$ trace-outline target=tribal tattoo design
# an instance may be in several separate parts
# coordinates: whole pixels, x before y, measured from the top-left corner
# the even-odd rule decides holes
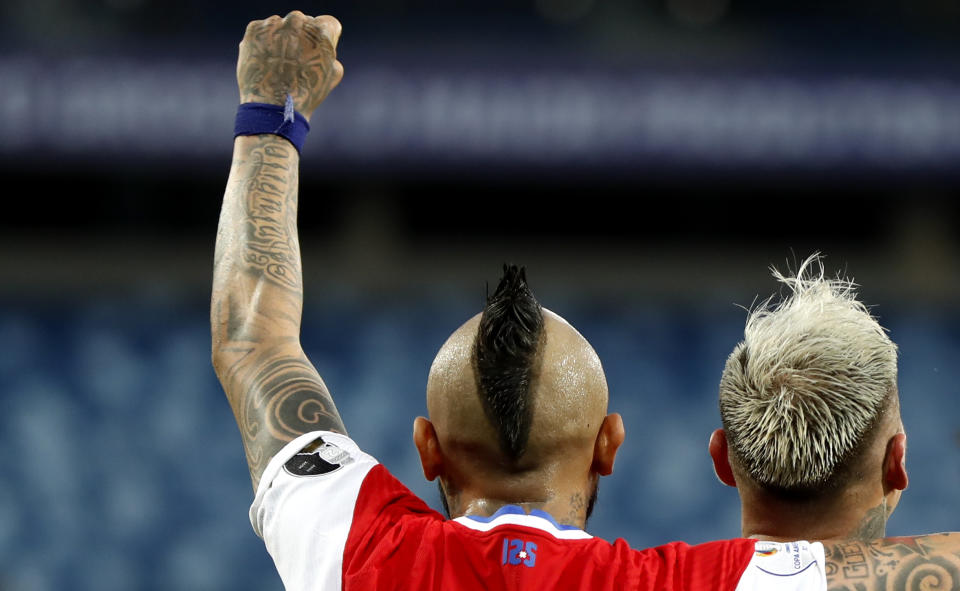
[[[830,591],[960,591],[960,534],[945,533],[918,537],[898,538],[889,538],[867,542],[854,541],[834,544],[825,544],[826,558],[826,571]]]

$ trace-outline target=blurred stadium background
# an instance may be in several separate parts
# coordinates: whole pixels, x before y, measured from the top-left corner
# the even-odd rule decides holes
[[[737,495],[713,478],[705,446],[716,425],[716,385],[726,355],[742,335],[743,308],[777,289],[766,268],[785,267],[819,249],[831,270],[852,276],[901,349],[901,391],[910,444],[911,487],[887,529],[893,535],[960,529],[960,255],[957,166],[960,143],[960,4],[951,0],[774,3],[726,0],[554,0],[431,2],[379,0],[301,4],[146,0],[5,0],[0,7],[0,157],[5,211],[0,226],[0,590],[281,589],[268,556],[246,521],[251,492],[237,429],[210,367],[207,310],[215,228],[231,151],[236,46],[247,21],[294,9],[338,15],[345,27],[340,50],[346,79],[314,117],[302,167],[301,232],[307,281],[304,345],[329,384],[353,437],[436,507],[436,489],[422,480],[410,440],[411,419],[424,412],[423,393],[428,363],[447,334],[478,309],[504,261],[524,263],[541,302],[570,319],[596,347],[608,370],[612,409],[623,413],[629,434],[615,474],[602,482],[591,532],[645,546],[679,539],[696,542],[739,534]]]

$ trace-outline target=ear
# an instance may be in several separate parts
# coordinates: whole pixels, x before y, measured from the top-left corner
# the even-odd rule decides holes
[[[719,480],[724,484],[733,487],[737,486],[729,460],[729,452],[725,432],[722,428],[718,428],[712,434],[709,441],[709,452],[712,459],[715,472]]]
[[[443,473],[443,458],[436,432],[431,422],[422,416],[415,419],[413,427],[413,439],[419,455],[424,475],[428,481],[432,481]]]
[[[611,413],[604,418],[596,439],[591,470],[600,475],[605,476],[612,473],[616,454],[625,437],[625,432],[622,418],[619,413]]]
[[[905,464],[906,448],[906,436],[903,432],[899,432],[891,437],[887,445],[887,449],[884,457],[883,474],[884,484],[885,488],[895,490],[903,490],[907,488],[908,484],[908,477]]]

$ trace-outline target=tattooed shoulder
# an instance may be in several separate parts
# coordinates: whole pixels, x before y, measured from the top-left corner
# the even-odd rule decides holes
[[[947,591],[960,591],[960,544],[953,534],[936,534],[927,536],[882,539],[869,542],[850,542],[825,545],[828,584],[830,591],[905,591],[910,590]]]

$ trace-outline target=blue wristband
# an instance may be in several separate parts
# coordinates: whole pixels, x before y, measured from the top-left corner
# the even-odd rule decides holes
[[[292,143],[299,153],[310,128],[309,124],[303,115],[294,110],[292,98],[288,93],[285,106],[253,102],[239,104],[235,120],[234,137],[245,135],[273,134],[283,137]]]

